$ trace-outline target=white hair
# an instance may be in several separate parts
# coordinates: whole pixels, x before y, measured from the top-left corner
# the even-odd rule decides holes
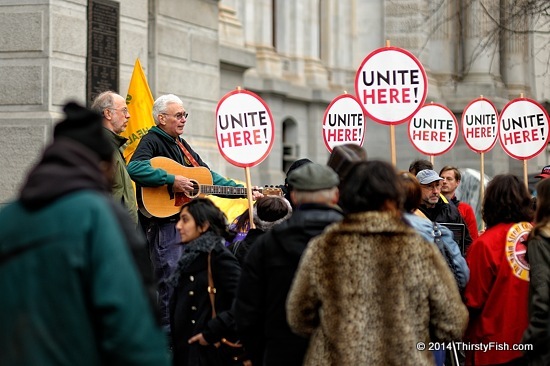
[[[183,103],[181,99],[177,96],[173,94],[167,94],[159,97],[154,101],[152,112],[155,123],[157,125],[159,124],[158,115],[165,113],[169,104],[177,104],[183,107]]]

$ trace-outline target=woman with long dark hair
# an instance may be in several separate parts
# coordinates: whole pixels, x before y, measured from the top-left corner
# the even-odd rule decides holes
[[[170,316],[174,362],[177,366],[188,365],[222,365],[224,362],[216,345],[224,338],[232,339],[235,330],[231,306],[235,295],[240,272],[240,267],[237,260],[225,246],[225,240],[230,240],[232,233],[228,231],[226,216],[207,198],[196,198],[183,206],[180,212],[180,217],[176,227],[180,234],[184,248],[176,270],[169,283],[175,288],[170,303]],[[209,292],[208,265],[209,260],[211,264],[211,272],[215,289],[215,305],[216,315],[213,315]]]

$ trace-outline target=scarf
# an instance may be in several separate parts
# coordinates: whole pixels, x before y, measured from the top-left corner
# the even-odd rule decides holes
[[[225,239],[209,230],[197,238],[186,244],[182,255],[179,260],[176,268],[172,276],[169,277],[166,281],[170,287],[177,288],[181,274],[196,260],[201,253],[209,253],[218,242],[223,243]]]

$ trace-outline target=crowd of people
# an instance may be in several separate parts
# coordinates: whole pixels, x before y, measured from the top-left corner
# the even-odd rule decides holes
[[[65,118],[54,127],[53,140],[28,175],[17,199],[0,210],[0,292],[0,365],[133,365],[216,366],[221,365],[272,366],[311,365],[550,365],[550,180],[544,169],[536,188],[536,207],[526,185],[513,174],[498,174],[488,183],[481,208],[485,231],[480,232],[471,207],[455,197],[462,176],[458,167],[446,166],[437,172],[430,161],[416,159],[406,171],[399,171],[386,161],[368,159],[365,149],[352,143],[335,147],[326,163],[317,163],[305,158],[297,160],[287,172],[281,196],[265,196],[253,189],[254,205],[230,225],[224,213],[207,197],[195,197],[196,183],[193,178],[150,163],[154,157],[165,157],[185,167],[204,167],[211,172],[213,185],[243,187],[210,169],[182,135],[189,116],[180,98],[171,94],[160,96],[153,104],[154,127],[141,139],[128,165],[122,154],[126,140],[121,135],[131,117],[123,97],[111,90],[97,95],[90,110],[72,101],[64,106]],[[173,198],[180,211],[167,217],[156,217],[140,207],[140,189],[161,189]]]

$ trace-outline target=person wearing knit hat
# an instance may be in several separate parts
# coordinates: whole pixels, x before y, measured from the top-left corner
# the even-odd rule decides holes
[[[257,200],[253,208],[253,221],[256,227],[249,230],[244,239],[235,241],[228,247],[233,253],[242,265],[245,257],[250,248],[258,237],[275,226],[287,220],[292,214],[292,208],[287,199],[281,196],[264,196]],[[248,210],[242,214],[248,216]]]
[[[168,345],[155,317],[129,249],[128,237],[125,231],[130,220],[109,194],[110,186],[102,167],[111,165],[113,149],[103,132],[100,115],[72,101],[63,107],[66,118],[54,127],[53,141],[44,151],[39,161],[30,171],[17,200],[5,206],[0,212],[0,290],[6,301],[0,301],[1,364],[51,365],[63,360],[65,364],[91,366],[114,364],[118,365],[169,366]],[[21,319],[32,319],[22,327]],[[139,349],[140,357],[136,357],[134,349]]]
[[[54,139],[65,138],[75,141],[86,147],[97,155],[101,161],[111,161],[113,157],[114,149],[104,134],[102,126],[102,119],[99,114],[80,105],[74,102],[70,102],[64,106],[63,110],[66,114],[66,118],[54,127]]]
[[[333,169],[339,176],[340,180],[343,181],[345,177],[349,172],[352,166],[356,162],[363,161],[367,161],[367,153],[365,149],[358,145],[350,143],[346,144],[340,145],[334,147],[328,160],[327,165]]]

